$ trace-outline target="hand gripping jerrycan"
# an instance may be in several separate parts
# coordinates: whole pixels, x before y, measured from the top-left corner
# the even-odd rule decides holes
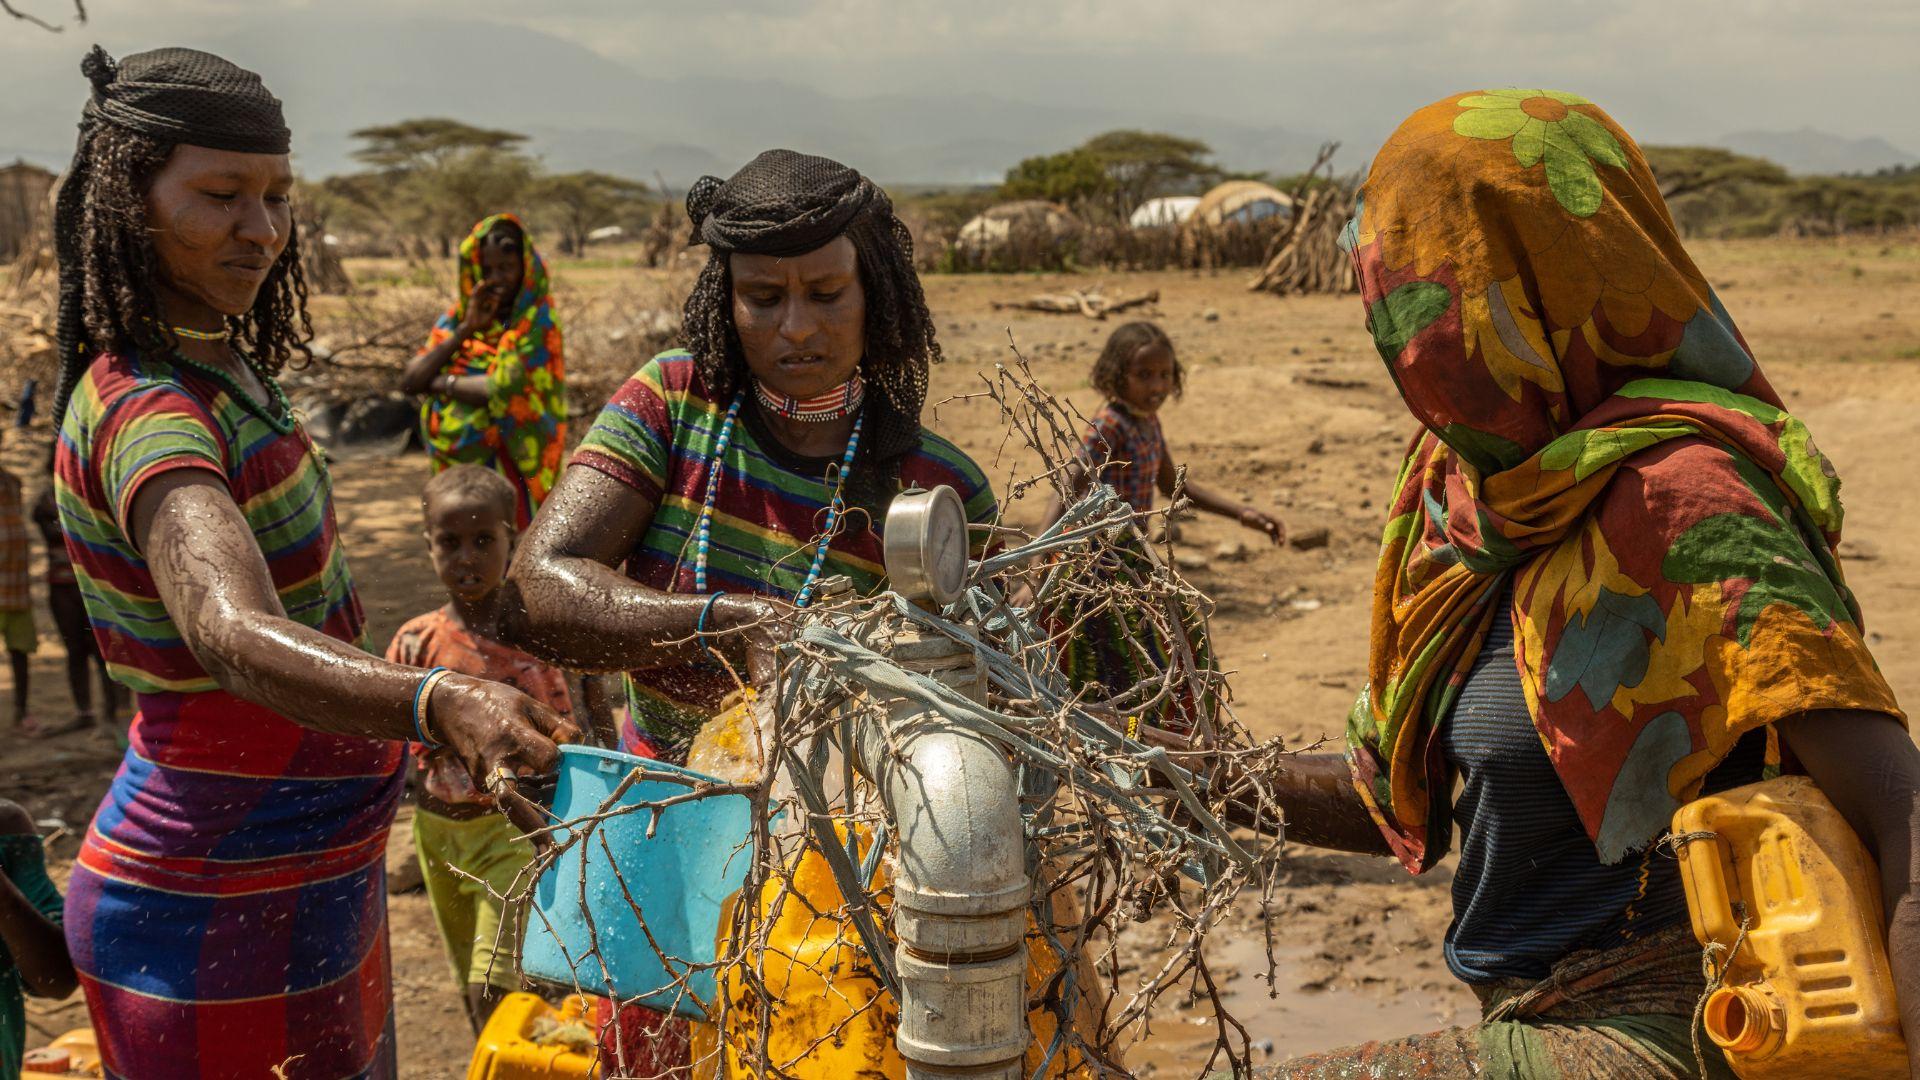
[[[1673,818],[1681,872],[1696,939],[1720,945],[1725,983],[1709,995],[1704,1013],[1704,1030],[1743,1080],[1801,1077],[1859,1078],[1907,1075],[1907,1058],[1887,955],[1879,873],[1865,847],[1835,807],[1808,777],[1788,776],[1734,789],[1684,805]]]

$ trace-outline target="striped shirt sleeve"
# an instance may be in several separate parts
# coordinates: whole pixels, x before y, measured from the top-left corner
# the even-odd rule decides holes
[[[653,360],[622,385],[604,407],[572,459],[575,464],[588,466],[633,488],[657,506],[662,496],[668,476],[672,443],[672,423],[659,359]]]
[[[973,460],[950,441],[923,428],[920,449],[902,466],[902,488],[930,488],[942,484],[952,487],[960,497],[969,525],[984,526],[998,524],[999,510],[995,494],[985,474]],[[992,529],[970,529],[970,545],[976,558],[998,545]]]
[[[157,385],[130,394],[114,403],[93,436],[101,488],[123,534],[130,538],[129,518],[133,501],[145,484],[162,474],[180,469],[205,470],[227,483],[225,443],[211,415],[201,403],[177,388]]]

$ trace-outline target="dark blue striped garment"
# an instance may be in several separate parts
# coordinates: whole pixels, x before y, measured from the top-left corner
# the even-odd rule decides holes
[[[1461,784],[1452,812],[1462,840],[1452,895],[1455,916],[1446,937],[1445,954],[1450,970],[1466,983],[1479,984],[1511,978],[1542,980],[1557,961],[1576,949],[1611,948],[1686,920],[1686,902],[1674,858],[1655,845],[1614,865],[1603,865],[1548,757],[1528,712],[1514,653],[1512,619],[1497,617],[1441,735],[1445,757]],[[1758,780],[1764,756],[1764,732],[1754,732],[1708,777],[1707,791]],[[1498,603],[1509,610],[1512,596],[1508,585]]]

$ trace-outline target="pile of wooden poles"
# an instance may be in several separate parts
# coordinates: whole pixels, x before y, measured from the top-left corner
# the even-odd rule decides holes
[[[1324,144],[1314,164],[1293,191],[1294,214],[1288,228],[1272,240],[1261,273],[1249,284],[1249,289],[1284,295],[1310,293],[1350,293],[1358,289],[1351,256],[1339,246],[1339,236],[1358,208],[1359,184],[1351,179],[1334,177],[1330,163],[1339,143]]]

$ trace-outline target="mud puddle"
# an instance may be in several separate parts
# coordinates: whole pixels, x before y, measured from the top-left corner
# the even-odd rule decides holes
[[[1209,941],[1208,954],[1227,1011],[1244,1026],[1252,1043],[1254,1065],[1272,1064],[1356,1043],[1472,1022],[1472,999],[1460,993],[1349,984],[1319,977],[1314,946],[1275,947],[1274,994],[1269,992],[1265,946],[1257,927],[1237,926]],[[1215,1041],[1216,1021],[1210,1003],[1203,999],[1183,1008],[1166,1010],[1153,1025],[1150,1034],[1127,1050],[1126,1063],[1140,1076],[1185,1077],[1198,1076]],[[1214,1068],[1227,1067],[1223,1057]]]

